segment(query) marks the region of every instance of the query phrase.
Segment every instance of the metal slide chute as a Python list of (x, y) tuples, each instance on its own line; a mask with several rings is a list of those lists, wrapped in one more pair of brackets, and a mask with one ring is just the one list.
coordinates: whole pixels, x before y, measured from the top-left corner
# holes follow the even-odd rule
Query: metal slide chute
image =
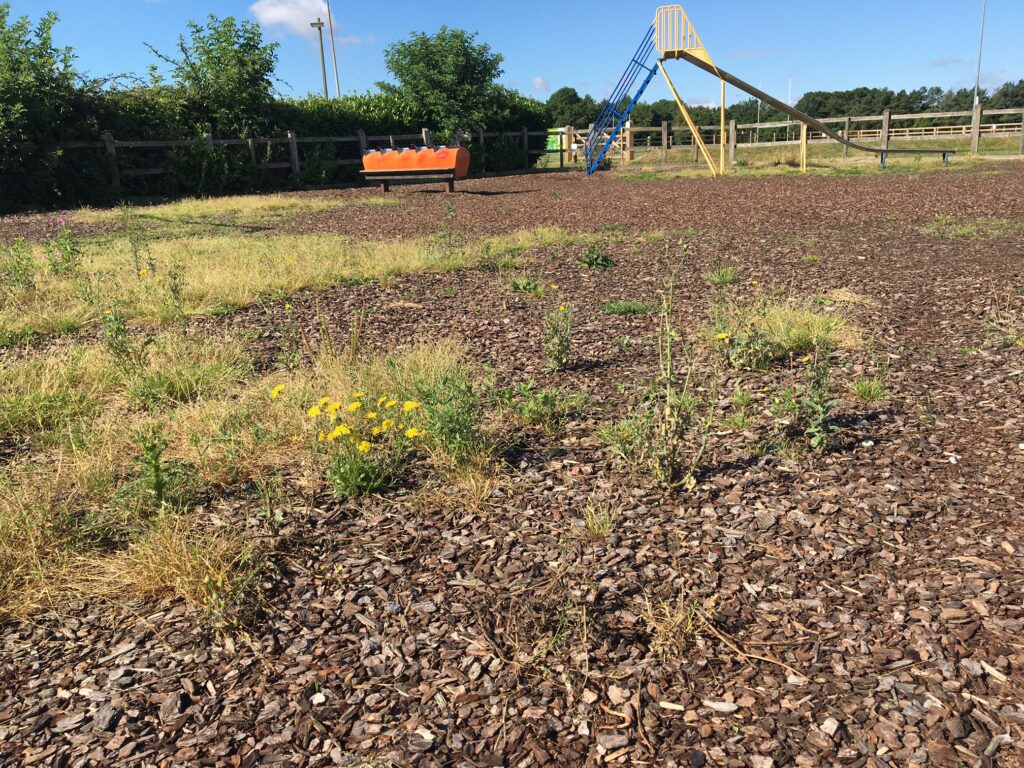
[[(593, 174), (621, 131), (630, 114), (656, 73), (662, 73), (691, 132), (714, 176), (725, 173), (725, 85), (729, 84), (777, 109), (802, 124), (801, 139), (802, 166), (806, 171), (807, 128), (813, 129), (850, 148), (880, 156), (884, 168), (888, 154), (941, 154), (946, 163), (955, 149), (896, 149), (868, 147), (851, 141), (822, 122), (779, 100), (715, 65), (681, 4), (658, 7), (654, 21), (611, 96), (605, 103), (587, 137), (585, 149), (587, 175)], [(664, 62), (674, 59), (685, 61), (720, 79), (722, 88), (720, 158), (718, 170), (687, 109), (664, 67)], [(658, 57), (652, 66), (650, 59), (656, 50)], [(641, 84), (635, 89), (635, 83), (642, 74)]]

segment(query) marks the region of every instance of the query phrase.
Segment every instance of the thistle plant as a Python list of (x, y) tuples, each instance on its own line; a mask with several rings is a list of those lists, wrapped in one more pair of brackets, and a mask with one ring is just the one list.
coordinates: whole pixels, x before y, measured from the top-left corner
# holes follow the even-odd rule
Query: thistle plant
[(45, 246), (50, 270), (55, 275), (73, 275), (81, 269), (83, 255), (82, 251), (69, 226), (63, 218), (57, 220), (58, 229), (56, 235), (47, 241)]

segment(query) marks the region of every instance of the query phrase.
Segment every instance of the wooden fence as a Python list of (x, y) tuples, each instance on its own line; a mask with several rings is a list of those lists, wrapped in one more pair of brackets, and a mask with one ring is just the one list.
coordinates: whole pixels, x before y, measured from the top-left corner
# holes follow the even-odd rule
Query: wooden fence
[[(360, 128), (355, 135), (343, 136), (302, 137), (290, 130), (285, 137), (238, 139), (216, 139), (209, 135), (193, 140), (123, 140), (115, 138), (110, 132), (104, 133), (99, 141), (73, 141), (61, 145), (66, 150), (103, 149), (112, 187), (116, 191), (121, 191), (123, 178), (157, 176), (168, 172), (163, 166), (142, 167), (123, 167), (122, 159), (128, 150), (163, 149), (194, 147), (204, 147), (211, 152), (218, 146), (247, 147), (252, 167), (263, 170), (286, 169), (296, 178), (300, 175), (303, 163), (300, 148), (314, 145), (351, 146), (353, 155), (358, 147), (358, 156), (336, 158), (330, 162), (337, 166), (362, 166), (361, 156), (365, 150), (386, 147), (417, 146), (434, 146), (434, 138), (430, 129), (424, 128), (420, 133), (408, 134), (368, 135)], [(531, 170), (534, 158), (540, 155), (559, 154), (559, 166), (564, 166), (566, 154), (564, 129), (531, 131), (524, 125), (520, 130), (495, 132), (478, 131), (473, 135), (474, 152), (478, 155), (483, 173), (487, 173), (488, 143), (502, 140), (513, 140), (518, 144), (522, 169)], [(272, 147), (286, 144), (288, 160), (260, 162), (258, 158), (262, 154), (270, 155)], [(531, 148), (531, 139), (544, 138), (541, 149)], [(557, 148), (548, 148), (549, 138), (557, 136)]]
[[(319, 145), (350, 147), (349, 156), (329, 161), (339, 166), (358, 166), (364, 150), (390, 146), (433, 146), (434, 138), (429, 128), (414, 134), (367, 135), (361, 128), (354, 135), (340, 136), (301, 137), (291, 130), (286, 136), (252, 139), (215, 139), (208, 135), (196, 140), (119, 140), (109, 133), (103, 133), (101, 140), (68, 142), (62, 146), (68, 150), (103, 149), (113, 190), (120, 192), (124, 178), (154, 176), (168, 173), (163, 166), (123, 167), (122, 157), (130, 150), (163, 149), (199, 146), (211, 151), (218, 146), (247, 147), (252, 167), (263, 170), (282, 169), (297, 177), (301, 174), (303, 161), (301, 148)], [(981, 137), (1020, 135), (1020, 154), (1024, 155), (1024, 109), (984, 109), (979, 107), (971, 111), (936, 113), (892, 114), (888, 109), (881, 115), (821, 119), (822, 123), (836, 126), (842, 135), (854, 141), (878, 141), (883, 148), (896, 140), (947, 139), (954, 137), (971, 137), (971, 154), (978, 155)], [(487, 132), (479, 131), (473, 136), (474, 152), (480, 159), (481, 173), (488, 173), (488, 144), (495, 141), (512, 140), (518, 145), (522, 170), (531, 170), (536, 156), (557, 154), (560, 169), (579, 161), (588, 130), (578, 130), (571, 126), (533, 132), (524, 126), (518, 131)], [(659, 126), (649, 127), (627, 125), (617, 138), (614, 149), (625, 159), (633, 159), (637, 152), (660, 150), (663, 162), (668, 162), (668, 151), (674, 146), (696, 146), (690, 131), (665, 122)], [(799, 144), (799, 122), (792, 121), (740, 124), (730, 120), (726, 137), (730, 162), (734, 161), (736, 147)], [(697, 126), (706, 144), (717, 145), (722, 141), (721, 128), (716, 126)], [(274, 146), (287, 146), (287, 160), (260, 162), (259, 155), (270, 156)], [(893, 122), (952, 120), (967, 120), (971, 121), (936, 125), (894, 126)], [(984, 117), (1006, 117), (1020, 115), (1021, 121), (983, 122)], [(833, 141), (822, 133), (811, 131), (808, 139), (813, 142)], [(532, 148), (531, 139), (545, 139), (533, 143), (544, 148)], [(857, 127), (867, 123), (879, 127)]]
[[(880, 115), (820, 119), (825, 125), (835, 126), (842, 135), (853, 141), (875, 141), (888, 148), (889, 141), (945, 139), (953, 137), (971, 137), (971, 155), (978, 155), (982, 137), (1020, 137), (1019, 153), (1024, 156), (1024, 109), (983, 109), (979, 107), (971, 111), (934, 113), (893, 114), (888, 110)], [(692, 135), (684, 126), (677, 129), (666, 121), (660, 126), (646, 127), (627, 125), (615, 142), (614, 149), (625, 159), (633, 159), (636, 152), (661, 151), (663, 161), (668, 162), (668, 150), (675, 146), (697, 146)], [(799, 144), (799, 122), (792, 121), (740, 124), (730, 120), (726, 138), (731, 162), (734, 158), (736, 147)], [(710, 145), (719, 145), (722, 139), (720, 126), (697, 126), (703, 140)], [(570, 151), (579, 152), (588, 132), (565, 128), (575, 140), (569, 142)], [(893, 122), (965, 120), (971, 121), (933, 125), (894, 126)], [(834, 141), (822, 133), (809, 130), (809, 140), (817, 143)], [(1021, 121), (1004, 121), (982, 122), (985, 117), (1003, 117), (1019, 116)], [(857, 127), (866, 124), (875, 124), (879, 127)], [(849, 148), (844, 146), (844, 154), (849, 155)]]

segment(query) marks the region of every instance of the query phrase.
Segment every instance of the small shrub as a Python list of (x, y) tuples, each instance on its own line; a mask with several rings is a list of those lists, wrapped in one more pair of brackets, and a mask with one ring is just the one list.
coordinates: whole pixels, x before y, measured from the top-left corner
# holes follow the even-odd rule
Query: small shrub
[(423, 404), (423, 424), (430, 434), (431, 444), (457, 467), (468, 467), (487, 461), (489, 451), (481, 432), (481, 427), (485, 413), (481, 386), (473, 381), (465, 369), (457, 368), (447, 372), (431, 383), (417, 382), (415, 386), (416, 395)]
[(811, 448), (820, 453), (826, 452), (831, 445), (831, 437), (838, 430), (830, 421), (831, 413), (836, 401), (829, 393), (828, 382), (830, 367), (826, 360), (810, 359), (807, 365), (804, 384), (777, 389), (771, 399), (769, 409), (775, 420), (776, 434), (783, 439), (798, 436), (806, 438)]
[(821, 262), (821, 257), (817, 255), (813, 254), (807, 254), (803, 256), (803, 262), (809, 265), (815, 265)]
[(581, 265), (589, 269), (606, 269), (614, 266), (615, 262), (607, 253), (606, 249), (603, 245), (597, 244), (593, 244), (588, 246), (580, 260)]
[(879, 377), (872, 377), (858, 376), (850, 383), (850, 391), (856, 397), (866, 403), (870, 403), (878, 401), (885, 397), (884, 381)]
[(562, 370), (570, 364), (572, 357), (571, 349), (572, 339), (572, 309), (567, 305), (563, 304), (545, 316), (543, 334), (543, 352), (547, 362), (547, 371), (554, 371)]
[(670, 654), (678, 658), (698, 639), (704, 628), (704, 619), (697, 600), (685, 600), (681, 593), (675, 605), (663, 600), (653, 605), (649, 597), (645, 596), (640, 614), (646, 625), (651, 638), (650, 647), (655, 654), (662, 655)]
[(642, 453), (643, 446), (650, 426), (649, 416), (636, 416), (623, 419), (616, 422), (599, 427), (598, 436), (609, 448), (613, 453), (629, 463), (635, 462)]
[(538, 388), (534, 381), (520, 383), (516, 388), (501, 391), (497, 397), (504, 407), (513, 412), (525, 426), (540, 426), (549, 434), (556, 434), (570, 414), (584, 406), (589, 399), (583, 394), (567, 395), (557, 388)]
[(719, 288), (728, 286), (738, 282), (738, 274), (734, 268), (722, 265), (715, 268), (705, 274), (704, 279), (710, 286)]
[(636, 315), (650, 314), (657, 311), (657, 305), (652, 303), (629, 300), (614, 300), (602, 304), (600, 308), (602, 313), (610, 315), (623, 315), (627, 316)]

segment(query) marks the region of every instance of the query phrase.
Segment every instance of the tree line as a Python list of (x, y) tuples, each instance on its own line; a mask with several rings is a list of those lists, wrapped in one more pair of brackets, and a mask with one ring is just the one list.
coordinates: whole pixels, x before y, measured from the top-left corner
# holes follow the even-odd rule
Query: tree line
[[(939, 87), (923, 87), (909, 91), (884, 88), (861, 87), (843, 91), (814, 91), (805, 93), (795, 105), (798, 110), (817, 118), (880, 115), (887, 108), (896, 114), (966, 111), (973, 109), (974, 89), (945, 90)], [(563, 87), (552, 93), (545, 105), (554, 124), (585, 127), (593, 121), (603, 103), (570, 87)], [(787, 119), (782, 113), (753, 97), (727, 106), (726, 117), (740, 124), (763, 122), (779, 121)], [(682, 121), (674, 100), (662, 99), (652, 102), (642, 102), (636, 105), (632, 114), (633, 124), (645, 126), (659, 125), (663, 121), (677, 123)], [(1024, 80), (1006, 83), (991, 92), (981, 88), (979, 95), (983, 107), (993, 109), (1024, 108)], [(720, 119), (719, 107), (687, 106), (697, 125), (717, 125)]]

